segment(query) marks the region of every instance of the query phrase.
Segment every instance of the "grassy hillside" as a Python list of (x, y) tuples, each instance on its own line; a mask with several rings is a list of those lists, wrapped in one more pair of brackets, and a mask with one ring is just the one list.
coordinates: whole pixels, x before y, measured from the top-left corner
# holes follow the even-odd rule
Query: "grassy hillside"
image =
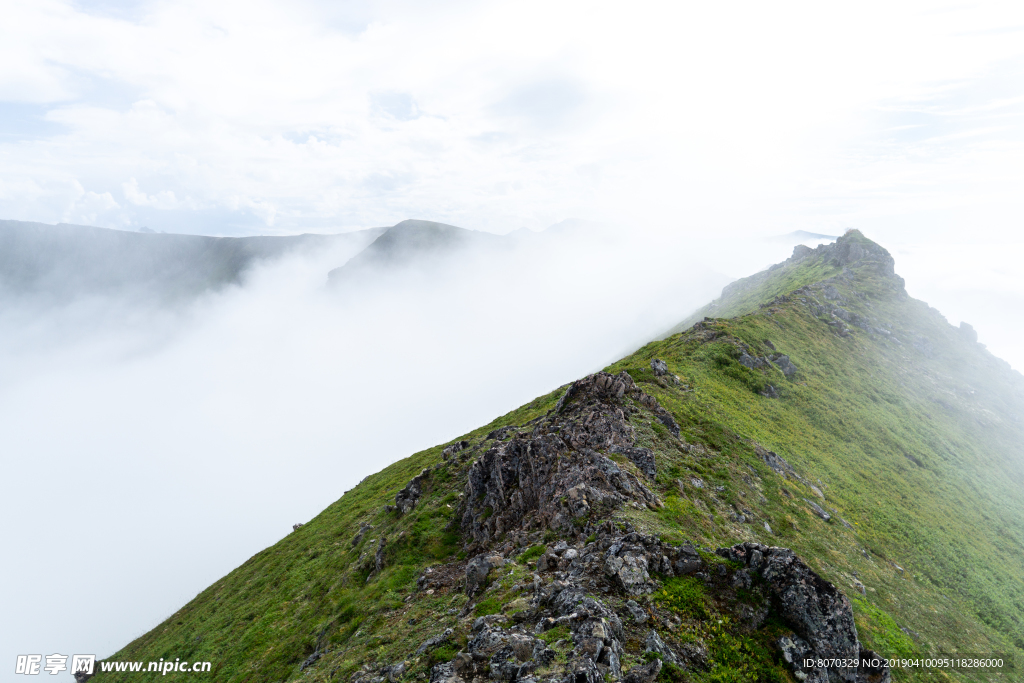
[[(675, 544), (687, 540), (707, 549), (749, 540), (790, 548), (852, 599), (861, 641), (884, 655), (1015, 652), (1019, 659), (1024, 649), (1024, 451), (1024, 380), (924, 303), (908, 298), (886, 252), (854, 232), (835, 245), (800, 255), (750, 281), (735, 283), (716, 309), (741, 315), (704, 321), (648, 345), (606, 369), (614, 374), (624, 370), (675, 419), (681, 438), (645, 411), (630, 414), (638, 444), (655, 451), (658, 465), (652, 488), (662, 506), (621, 506), (612, 518)], [(369, 664), (409, 661), (394, 680), (424, 679), (433, 663), (451, 660), (465, 642), (474, 615), (504, 612), (511, 620), (522, 607), (513, 584), (530, 580), (531, 562), (560, 536), (554, 530), (530, 530), (530, 545), (487, 591), (471, 599), (442, 580), (434, 590), (416, 583), (428, 566), (441, 575), (472, 551), (460, 525), (467, 465), (442, 456), (444, 443), (400, 461), (363, 481), (309, 523), (224, 577), (154, 629), (108, 659), (115, 660), (211, 660), (216, 681), (346, 680)], [(563, 387), (461, 438), (480, 453), (501, 438), (498, 427), (521, 427), (554, 409)], [(765, 680), (796, 680), (770, 663), (755, 676), (724, 664), (708, 673), (661, 672), (662, 681)], [(432, 466), (416, 509), (400, 517), (384, 508), (415, 475)], [(893, 671), (893, 680), (991, 680), (984, 674)], [(419, 645), (445, 627), (454, 629), (449, 644), (416, 656)], [(737, 642), (721, 636), (709, 639), (712, 660)], [(706, 632), (713, 624), (703, 606), (686, 617)], [(141, 674), (103, 674), (97, 681), (138, 679)], [(669, 374), (656, 375), (650, 362), (664, 360)], [(623, 467), (632, 466), (620, 455), (611, 455)]]

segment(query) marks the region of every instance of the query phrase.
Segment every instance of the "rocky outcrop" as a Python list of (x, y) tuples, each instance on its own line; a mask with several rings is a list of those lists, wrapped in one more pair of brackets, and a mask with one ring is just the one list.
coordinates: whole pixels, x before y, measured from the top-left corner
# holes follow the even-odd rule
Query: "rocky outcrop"
[(353, 538), (351, 542), (352, 547), (356, 546), (360, 543), (367, 532), (373, 529), (373, 527), (367, 523), (363, 522), (361, 525), (359, 530)]
[(883, 666), (861, 670), (856, 667), (807, 667), (807, 660), (846, 660), (851, 662), (865, 658), (875, 658), (874, 653), (861, 648), (854, 622), (853, 612), (848, 599), (835, 586), (821, 578), (790, 550), (749, 542), (716, 551), (719, 555), (742, 564), (765, 581), (772, 597), (773, 608), (795, 632), (794, 636), (784, 636), (778, 644), (785, 660), (800, 680), (812, 683), (865, 683), (869, 681), (889, 681), (888, 668)]
[(824, 509), (816, 503), (812, 501), (807, 499), (803, 499), (809, 506), (815, 514), (823, 520), (827, 522), (831, 520), (831, 515)]
[(593, 520), (602, 519), (627, 501), (656, 508), (661, 502), (635, 475), (618, 467), (605, 453), (621, 452), (638, 464), (642, 472), (652, 479), (656, 472), (653, 452), (635, 446), (634, 429), (627, 417), (638, 411), (647, 411), (678, 434), (679, 428), (670, 414), (652, 397), (641, 390), (626, 372), (615, 375), (598, 372), (570, 385), (551, 413), (533, 424), (531, 433), (516, 432), (506, 441), (498, 441), (471, 465), (464, 490), (461, 526), (481, 548), (502, 534), (515, 530), (549, 528), (564, 532), (585, 527)]
[(774, 452), (764, 448), (759, 444), (755, 444), (755, 453), (774, 471), (782, 477), (793, 476), (795, 473), (791, 465), (785, 459)]
[(636, 465), (649, 479), (654, 480), (657, 473), (656, 461), (654, 452), (650, 449), (644, 448), (625, 447), (616, 445), (608, 449), (614, 453), (623, 455)]
[(971, 343), (978, 343), (978, 335), (973, 326), (965, 322), (961, 321), (958, 330), (962, 338)]
[(788, 355), (782, 354), (772, 354), (769, 358), (783, 373), (786, 378), (791, 378), (796, 374), (797, 370), (796, 366), (791, 361)]
[(448, 446), (442, 451), (442, 459), (447, 461), (453, 456), (469, 447), (469, 442), (465, 440), (461, 440)]
[(497, 568), (504, 566), (504, 558), (500, 555), (496, 553), (486, 553), (477, 556), (470, 560), (466, 565), (465, 580), (465, 590), (467, 595), (471, 597), (477, 593), (480, 587), (484, 585), (491, 570)]
[(655, 376), (665, 376), (668, 372), (668, 368), (667, 364), (664, 360), (658, 359), (651, 359), (650, 366)]
[[(388, 511), (397, 511), (399, 515), (405, 514), (411, 511), (415, 508), (417, 502), (422, 495), (422, 486), (425, 479), (429, 476), (430, 468), (425, 468), (402, 489), (396, 495), (396, 504), (393, 506), (386, 506)], [(453, 451), (449, 456), (457, 451)]]

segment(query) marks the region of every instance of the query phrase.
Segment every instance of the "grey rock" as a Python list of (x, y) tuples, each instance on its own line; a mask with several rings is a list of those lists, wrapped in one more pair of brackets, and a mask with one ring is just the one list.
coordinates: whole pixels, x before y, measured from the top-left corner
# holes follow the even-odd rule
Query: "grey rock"
[(494, 614), (490, 615), (485, 615), (477, 618), (472, 625), (472, 631), (475, 633), (486, 627), (505, 621), (504, 615), (498, 614)]
[(770, 359), (783, 373), (786, 378), (791, 378), (797, 373), (797, 368), (791, 361), (788, 355), (782, 354), (773, 354)]
[(430, 683), (464, 683), (464, 680), (455, 673), (453, 664), (449, 662), (447, 663), (440, 663), (431, 668), (430, 673)]
[[(637, 410), (636, 404), (656, 415), (663, 410), (654, 398), (641, 391), (626, 372), (615, 375), (598, 372), (570, 385), (553, 411), (538, 421), (532, 433), (519, 433), (504, 441), (497, 441), (469, 467), (459, 523), (476, 548), (486, 547), (498, 536), (521, 528), (526, 516), (538, 527), (569, 533), (596, 508), (610, 511), (630, 501), (657, 508), (659, 500), (635, 475), (621, 470), (599, 452), (616, 446), (632, 448), (635, 442), (634, 429), (627, 415)], [(620, 394), (632, 398), (636, 403), (619, 401)]]
[(300, 671), (302, 671), (308, 667), (311, 666), (320, 659), (322, 655), (319, 651), (315, 651), (300, 664)]
[(671, 415), (667, 411), (663, 411), (657, 414), (657, 418), (677, 439), (680, 435), (680, 428)]
[(648, 563), (646, 557), (638, 553), (626, 552), (620, 557), (613, 554), (609, 550), (609, 554), (605, 561), (604, 568), (605, 574), (615, 582), (623, 592), (629, 595), (641, 595), (651, 593), (655, 587), (648, 572)]
[(510, 432), (513, 432), (518, 428), (514, 426), (506, 426), (494, 430), (487, 434), (486, 439), (489, 440), (502, 440), (506, 438)]
[(500, 567), (504, 565), (504, 558), (495, 553), (484, 553), (473, 558), (467, 563), (465, 573), (465, 590), (467, 595), (471, 597), (477, 593), (482, 584), (484, 584), (491, 570)]
[[(796, 633), (791, 645), (779, 641), (785, 659), (787, 650), (791, 658), (809, 650), (813, 659), (835, 659), (853, 661), (861, 651), (849, 600), (835, 586), (821, 578), (790, 550), (750, 542), (715, 551), (720, 555), (742, 563), (758, 574), (767, 584), (778, 613)], [(826, 671), (817, 669), (801, 670), (807, 681), (858, 683), (856, 669), (831, 667)]]
[(625, 604), (625, 608), (633, 620), (641, 624), (646, 623), (649, 617), (647, 613), (640, 606), (635, 600), (630, 599)]
[(384, 567), (385, 558), (386, 536), (382, 535), (380, 538), (374, 558), (376, 571), (380, 572)]
[(626, 447), (617, 445), (610, 448), (611, 452), (626, 456), (633, 463), (650, 479), (654, 480), (657, 474), (655, 455), (653, 451), (646, 448)]
[[(570, 662), (569, 672), (563, 679), (563, 683), (604, 683), (604, 678), (602, 673), (592, 659), (585, 657), (578, 657)], [(648, 680), (641, 683), (650, 683)]]
[(406, 671), (408, 669), (406, 662), (402, 661), (385, 667), (381, 672), (389, 683), (396, 683)]
[(623, 679), (623, 683), (653, 683), (656, 679), (662, 668), (663, 664), (661, 659), (656, 658), (645, 665), (640, 666), (636, 666), (627, 673)]
[(429, 476), (430, 468), (425, 468), (415, 477), (401, 490), (396, 495), (396, 503), (394, 508), (400, 515), (405, 514), (414, 509), (416, 504), (422, 493), (422, 484), (424, 479)]
[(451, 637), (453, 631), (450, 627), (442, 633), (432, 637), (423, 642), (416, 651), (417, 656), (423, 654), (441, 645)]
[(461, 440), (446, 447), (442, 452), (442, 456), (443, 460), (449, 460), (451, 457), (465, 449), (470, 445), (468, 441), (464, 440)]
[(881, 656), (871, 650), (862, 649), (859, 656), (860, 660), (860, 665), (857, 672), (857, 683), (891, 683), (891, 673), (889, 668)]
[(665, 376), (668, 372), (668, 368), (666, 362), (662, 360), (658, 359), (652, 359), (650, 366), (656, 377), (657, 376)]
[(660, 656), (663, 661), (670, 663), (674, 665), (678, 665), (678, 659), (671, 649), (665, 644), (655, 630), (650, 630), (645, 640), (645, 652), (652, 652)]
[(828, 523), (831, 519), (831, 515), (825, 510), (816, 503), (812, 501), (807, 499), (803, 499), (811, 508), (815, 514)]
[(774, 471), (781, 476), (785, 477), (794, 475), (795, 473), (791, 465), (781, 456), (773, 452), (766, 449), (758, 444), (755, 444), (755, 453)]
[(352, 540), (350, 544), (354, 547), (359, 544), (367, 532), (373, 528), (372, 526), (366, 523), (362, 523), (359, 530)]

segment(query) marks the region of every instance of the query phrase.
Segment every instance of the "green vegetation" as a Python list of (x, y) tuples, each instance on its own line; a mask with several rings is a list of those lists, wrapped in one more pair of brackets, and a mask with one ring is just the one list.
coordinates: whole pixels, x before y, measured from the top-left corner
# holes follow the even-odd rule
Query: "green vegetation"
[(686, 576), (682, 577), (674, 577), (664, 580), (662, 589), (654, 595), (654, 600), (671, 610), (690, 619), (706, 620), (709, 616), (706, 605), (706, 600), (703, 581), (697, 577)]
[(475, 616), (483, 616), (500, 613), (502, 609), (502, 603), (496, 598), (492, 597), (481, 600), (475, 607), (474, 612)]
[[(1013, 652), (1024, 663), (1024, 511), (1019, 494), (1024, 483), (1024, 380), (979, 345), (967, 341), (934, 310), (910, 298), (872, 261), (838, 264), (809, 257), (752, 277), (702, 314), (719, 316), (654, 342), (606, 368), (613, 374), (625, 370), (670, 412), (681, 429), (681, 441), (643, 411), (630, 417), (638, 445), (655, 451), (659, 472), (651, 487), (664, 503), (658, 510), (621, 508), (615, 518), (667, 540), (712, 548), (749, 540), (793, 548), (812, 568), (850, 595), (864, 643), (883, 654)], [(162, 657), (214, 661), (213, 681), (346, 681), (362, 663), (406, 660), (423, 641), (449, 626), (466, 638), (465, 595), (455, 590), (416, 591), (416, 580), (426, 568), (466, 556), (454, 522), (464, 484), (443, 465), (439, 444), (369, 477), (299, 530), (257, 554), (112, 658), (151, 661)], [(772, 623), (751, 634), (736, 626), (696, 579), (668, 579), (652, 599), (683, 619), (677, 636), (703, 639), (714, 667), (701, 673), (662, 668), (662, 681), (698, 683), (791, 680), (773, 659), (772, 642), (786, 627)], [(529, 565), (545, 551), (535, 544), (496, 577), (466, 614), (514, 613), (514, 582), (529, 581)], [(491, 429), (528, 422), (554, 408), (564, 386), (461, 438), (477, 445)], [(421, 468), (439, 466), (425, 479), (423, 496), (412, 513), (399, 517), (383, 508)], [(759, 359), (786, 353), (798, 371), (788, 379), (773, 363), (751, 368), (738, 362), (743, 352)], [(450, 644), (411, 662), (406, 682), (453, 652)], [(758, 454), (777, 452), (794, 470), (779, 474)], [(316, 666), (299, 673), (301, 662), (325, 646), (331, 649)], [(936, 680), (926, 673), (894, 671), (894, 680)], [(654, 357), (666, 361), (671, 375), (656, 377), (649, 367)], [(376, 571), (375, 555), (381, 535), (386, 536), (383, 570)], [(983, 675), (955, 671), (948, 680), (985, 681)], [(571, 637), (556, 628), (539, 636), (548, 642)], [(353, 538), (363, 522), (374, 526), (355, 546)], [(827, 523), (807, 503), (812, 500), (832, 516)], [(130, 678), (102, 673), (96, 683)], [(761, 395), (768, 384), (778, 391), (778, 399)], [(549, 544), (559, 537), (550, 529), (541, 540)], [(856, 317), (865, 329), (836, 316)]]
[(561, 640), (569, 640), (571, 636), (570, 632), (567, 626), (561, 625), (537, 635), (538, 637), (550, 646)]
[(546, 547), (543, 545), (534, 545), (518, 556), (518, 563), (526, 564), (538, 559), (540, 557), (546, 552)]

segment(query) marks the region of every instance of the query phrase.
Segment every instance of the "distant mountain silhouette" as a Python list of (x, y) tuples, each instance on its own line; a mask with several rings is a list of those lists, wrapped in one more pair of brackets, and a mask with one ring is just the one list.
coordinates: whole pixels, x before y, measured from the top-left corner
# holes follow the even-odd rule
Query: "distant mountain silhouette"
[(209, 290), (239, 282), (243, 273), (257, 262), (275, 259), (299, 251), (316, 251), (346, 244), (371, 241), (383, 228), (336, 235), (261, 236), (233, 238), (147, 232), (141, 233), (67, 224), (50, 225), (39, 223), (5, 220), (0, 222), (0, 292), (10, 295), (35, 295), (64, 301), (83, 295), (125, 294), (135, 296), (153, 296), (165, 300), (188, 298)]

